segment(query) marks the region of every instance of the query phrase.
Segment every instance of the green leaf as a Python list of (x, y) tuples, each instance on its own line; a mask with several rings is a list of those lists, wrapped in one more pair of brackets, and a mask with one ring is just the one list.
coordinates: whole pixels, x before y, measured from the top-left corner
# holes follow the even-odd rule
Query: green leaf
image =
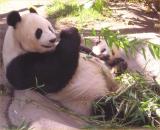
[(153, 45), (150, 45), (148, 46), (151, 53), (154, 58), (156, 59), (155, 53), (153, 47)]
[(97, 36), (97, 33), (95, 29), (93, 27), (91, 32), (92, 36)]
[(160, 48), (155, 45), (153, 47), (155, 52), (156, 58), (158, 58), (159, 60), (160, 56)]
[(89, 48), (91, 48), (93, 45), (91, 39), (85, 39), (85, 46)]
[(142, 52), (145, 60), (146, 60), (146, 53), (144, 48), (142, 48)]

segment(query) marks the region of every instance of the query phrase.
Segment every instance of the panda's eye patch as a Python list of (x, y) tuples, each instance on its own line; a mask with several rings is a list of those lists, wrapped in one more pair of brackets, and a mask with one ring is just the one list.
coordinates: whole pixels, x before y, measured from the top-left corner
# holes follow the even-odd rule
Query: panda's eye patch
[(43, 31), (41, 30), (43, 29), (38, 28), (35, 33), (36, 38), (39, 39), (40, 39), (41, 36)]
[(48, 27), (51, 32), (54, 33), (54, 32), (51, 27)]

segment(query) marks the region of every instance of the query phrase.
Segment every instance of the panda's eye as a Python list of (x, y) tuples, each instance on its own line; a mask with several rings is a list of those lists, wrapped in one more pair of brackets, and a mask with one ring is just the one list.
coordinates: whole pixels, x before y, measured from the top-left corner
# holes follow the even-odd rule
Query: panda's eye
[(54, 33), (54, 32), (51, 27), (48, 27), (51, 32)]
[(36, 32), (35, 33), (36, 38), (39, 39), (40, 39), (41, 36), (43, 31), (41, 30), (43, 29), (37, 28)]

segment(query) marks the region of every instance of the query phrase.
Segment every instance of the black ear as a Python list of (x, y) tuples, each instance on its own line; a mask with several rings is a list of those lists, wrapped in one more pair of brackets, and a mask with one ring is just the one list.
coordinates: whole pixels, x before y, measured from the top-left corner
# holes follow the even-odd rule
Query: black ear
[(21, 21), (21, 17), (18, 11), (13, 11), (11, 12), (10, 12), (7, 18), (7, 24), (14, 27), (15, 28), (16, 28), (16, 24)]
[(37, 13), (36, 9), (34, 7), (30, 7), (29, 9), (30, 13)]

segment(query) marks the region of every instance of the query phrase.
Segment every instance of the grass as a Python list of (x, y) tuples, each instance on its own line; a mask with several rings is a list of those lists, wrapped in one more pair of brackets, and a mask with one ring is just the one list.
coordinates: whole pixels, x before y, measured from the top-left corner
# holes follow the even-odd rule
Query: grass
[(106, 7), (106, 3), (104, 3), (104, 0), (99, 0), (90, 7), (86, 7), (90, 5), (85, 3), (83, 4), (78, 3), (76, 0), (64, 0), (60, 1), (58, 0), (54, 0), (47, 8), (47, 12), (49, 16), (52, 20), (55, 20), (59, 22), (66, 23), (71, 23), (69, 24), (76, 23), (74, 24), (78, 27), (83, 27), (88, 25), (86, 24), (90, 24), (90, 22), (93, 22), (97, 20), (104, 20), (106, 16), (111, 14), (110, 10)]
[(116, 77), (116, 79), (123, 87), (118, 92), (113, 94), (109, 96), (104, 97), (106, 101), (102, 102), (97, 102), (97, 106), (103, 106), (98, 103), (103, 103), (105, 104), (110, 101), (112, 101), (118, 112), (114, 114), (113, 118), (107, 121), (100, 121), (96, 120), (96, 117), (92, 118), (92, 121), (98, 126), (94, 126), (94, 127), (109, 128), (135, 127), (154, 128), (159, 128), (160, 126), (160, 86), (153, 80), (146, 79), (145, 76), (137, 72), (126, 72), (126, 73), (121, 75), (121, 76)]

